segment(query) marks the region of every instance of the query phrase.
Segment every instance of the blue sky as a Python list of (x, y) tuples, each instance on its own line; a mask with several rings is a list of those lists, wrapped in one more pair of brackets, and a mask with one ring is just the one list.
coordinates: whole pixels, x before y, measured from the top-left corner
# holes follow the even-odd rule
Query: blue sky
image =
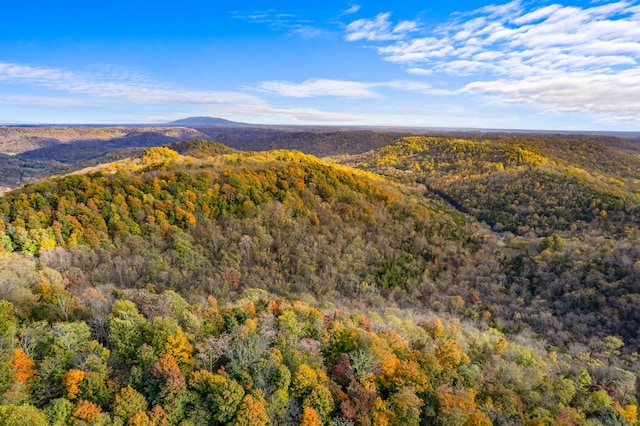
[(0, 25), (0, 124), (52, 123), (158, 123), (191, 116), (215, 116), (237, 121), (270, 124), (364, 125), (579, 130), (640, 131), (640, 1), (469, 1), (449, 2), (423, 1), (404, 2), (372, 1), (199, 1), (165, 2), (111, 0), (107, 2), (25, 1), (4, 3)]

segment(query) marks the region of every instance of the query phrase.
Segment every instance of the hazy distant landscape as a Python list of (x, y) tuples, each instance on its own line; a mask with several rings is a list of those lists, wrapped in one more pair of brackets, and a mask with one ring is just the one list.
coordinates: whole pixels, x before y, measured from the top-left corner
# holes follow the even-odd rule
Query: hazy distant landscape
[[(194, 117), (156, 126), (12, 126), (0, 126), (0, 156), (3, 166), (0, 172), (0, 188), (5, 190), (55, 174), (62, 174), (108, 161), (113, 161), (140, 153), (143, 149), (179, 141), (197, 139), (213, 139), (235, 149), (250, 151), (261, 151), (273, 149), (295, 149), (321, 157), (345, 154), (357, 154), (386, 145), (403, 136), (416, 134), (435, 135), (444, 134), (475, 138), (493, 134), (525, 134), (533, 132), (525, 131), (478, 129), (430, 129), (314, 126), (270, 126), (234, 122), (218, 118), (204, 117)], [(594, 136), (602, 136), (601, 142), (613, 147), (631, 152), (640, 152), (640, 132), (582, 132)], [(556, 134), (579, 135), (581, 132), (550, 132), (541, 134)]]

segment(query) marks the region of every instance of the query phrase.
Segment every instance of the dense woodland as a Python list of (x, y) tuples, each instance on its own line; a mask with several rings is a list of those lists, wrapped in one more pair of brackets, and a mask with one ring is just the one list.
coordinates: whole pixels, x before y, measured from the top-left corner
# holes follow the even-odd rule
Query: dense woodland
[(19, 188), (0, 198), (0, 383), (3, 387), (0, 424), (102, 425), (301, 424), (425, 425), (554, 424), (615, 425), (636, 424), (640, 266), (639, 159), (591, 138), (488, 136), (484, 138), (408, 137), (373, 151), (333, 158), (351, 168), (295, 151), (239, 152), (205, 139), (146, 150), (142, 155)]
[[(347, 164), (382, 174), (403, 182), (422, 184), (429, 195), (435, 193), (461, 211), (490, 226), (503, 240), (497, 255), (505, 278), (500, 292), (508, 294), (513, 302), (499, 317), (516, 317), (556, 343), (587, 340), (605, 330), (620, 337), (637, 348), (639, 319), (636, 308), (640, 291), (640, 158), (609, 147), (611, 140), (592, 137), (488, 135), (469, 139), (454, 137), (406, 137), (391, 145), (360, 155), (340, 159)], [(502, 323), (512, 331), (517, 322), (507, 321)], [(497, 301), (493, 309), (505, 309), (504, 301)], [(485, 299), (497, 296), (484, 293)]]
[(198, 131), (227, 146), (244, 151), (259, 151), (280, 149), (297, 150), (320, 157), (342, 154), (358, 154), (388, 145), (405, 136), (412, 135), (410, 131), (388, 130), (337, 130), (329, 131), (324, 128), (316, 129), (241, 128), (207, 127), (195, 127)]

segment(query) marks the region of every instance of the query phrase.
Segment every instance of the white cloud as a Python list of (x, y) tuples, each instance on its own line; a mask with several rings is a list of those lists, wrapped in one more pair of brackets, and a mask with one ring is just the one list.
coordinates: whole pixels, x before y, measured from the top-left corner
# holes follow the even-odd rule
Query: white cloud
[(295, 35), (300, 37), (305, 40), (309, 40), (320, 36), (325, 33), (323, 30), (310, 26), (301, 26), (297, 28), (293, 28), (290, 32), (291, 35)]
[(605, 119), (622, 121), (638, 119), (640, 112), (640, 69), (625, 70), (617, 74), (614, 82), (609, 74), (595, 74), (582, 72), (570, 73), (553, 71), (542, 75), (515, 80), (478, 81), (467, 85), (461, 89), (459, 93), (470, 93), (489, 97), (499, 102), (514, 103), (529, 103), (534, 102), (548, 107), (550, 111), (567, 112), (577, 112), (595, 114)]
[(488, 51), (483, 51), (474, 55), (473, 59), (475, 60), (482, 61), (493, 61), (505, 55), (503, 52), (496, 51), (492, 51), (486, 50)]
[(433, 28), (414, 28), (395, 38), (392, 30), (401, 24), (393, 22), (389, 13), (378, 14), (374, 19), (359, 19), (348, 25), (345, 35), (346, 40), (375, 42), (377, 51), (387, 61), (403, 65), (409, 73), (448, 82), (448, 90), (488, 97), (494, 102), (533, 104), (549, 112), (577, 111), (611, 119), (626, 120), (640, 117), (640, 67), (640, 6), (637, 1), (624, 0), (579, 6), (556, 4), (538, 7), (534, 3), (515, 0), (505, 4), (490, 5), (465, 14), (457, 14), (448, 22)]
[(23, 106), (57, 107), (76, 107), (91, 108), (92, 104), (84, 100), (72, 98), (43, 96), (21, 95), (0, 95), (0, 105)]
[(556, 4), (545, 7), (541, 8), (525, 14), (521, 16), (514, 19), (513, 20), (514, 23), (519, 25), (523, 24), (527, 24), (547, 18), (557, 11), (563, 6)]
[(357, 4), (353, 4), (347, 9), (342, 12), (341, 15), (348, 15), (357, 13), (361, 8), (361, 6)]
[(333, 122), (344, 122), (349, 123), (356, 122), (360, 122), (364, 123), (368, 122), (368, 117), (355, 114), (349, 114), (324, 111), (312, 108), (293, 108), (291, 109), (274, 109), (265, 113), (274, 114), (298, 121)]
[(361, 40), (378, 41), (398, 40), (403, 38), (406, 34), (415, 30), (418, 25), (416, 21), (402, 21), (393, 26), (389, 20), (391, 13), (382, 13), (377, 15), (374, 19), (359, 19), (347, 25), (345, 39), (348, 41), (357, 41)]
[(430, 85), (423, 82), (404, 80), (400, 80), (398, 81), (393, 81), (374, 83), (370, 83), (370, 87), (390, 88), (407, 91), (419, 93), (428, 93), (432, 90)]
[(516, 16), (521, 9), (521, 0), (515, 0), (508, 3), (500, 5), (489, 5), (481, 8), (476, 11), (484, 15), (488, 15), (490, 17), (505, 17), (503, 16), (512, 17)]
[[(241, 92), (223, 91), (199, 91), (172, 87), (147, 81), (141, 82), (140, 76), (120, 70), (113, 74), (93, 74), (19, 64), (0, 62), (0, 89), (3, 83), (10, 85), (13, 92), (22, 88), (27, 92), (34, 87), (51, 90), (56, 95), (0, 94), (0, 106), (54, 108), (57, 118), (67, 108), (72, 111), (78, 108), (99, 110), (102, 118), (109, 114), (115, 117), (122, 117), (121, 106), (131, 104), (143, 104), (148, 111), (145, 115), (129, 116), (123, 121), (134, 122), (139, 119), (144, 121), (152, 117), (177, 117), (201, 114), (203, 110), (208, 114), (252, 121), (273, 118), (277, 121), (304, 122), (348, 122), (366, 123), (366, 117), (357, 114), (339, 113), (313, 108), (283, 108), (270, 105), (259, 97)], [(271, 82), (272, 91), (281, 90), (285, 96), (315, 96), (325, 92), (333, 96), (354, 97), (372, 97), (379, 96), (371, 90), (371, 86), (357, 82), (324, 80), (313, 80), (301, 84), (285, 83), (278, 88), (277, 82)], [(70, 112), (69, 122), (77, 119), (75, 113)], [(269, 84), (265, 84), (264, 90), (268, 91)]]
[(414, 67), (406, 69), (406, 72), (416, 75), (420, 75), (424, 76), (429, 75), (433, 73), (433, 71), (434, 70), (417, 67)]
[(425, 63), (429, 62), (430, 58), (441, 58), (446, 57), (452, 53), (455, 49), (445, 41), (434, 37), (425, 37), (411, 40), (407, 42), (399, 42), (395, 44), (379, 48), (379, 52), (385, 56), (387, 60), (392, 62), (413, 64), (418, 63)]
[(68, 81), (73, 79), (74, 75), (71, 73), (60, 70), (54, 69), (32, 67), (27, 65), (0, 62), (0, 82), (5, 81), (13, 82), (14, 81), (41, 84), (50, 84), (53, 82)]
[(393, 89), (407, 91), (417, 93), (435, 93), (430, 85), (419, 81), (401, 80), (381, 82), (364, 82), (324, 79), (312, 79), (300, 83), (296, 83), (285, 81), (269, 81), (261, 83), (257, 89), (260, 91), (274, 94), (286, 97), (301, 98), (327, 96), (342, 98), (358, 99), (363, 98), (377, 98), (383, 96), (374, 89)]
[(368, 85), (359, 82), (338, 80), (322, 79), (313, 79), (298, 83), (294, 83), (286, 81), (270, 81), (264, 82), (259, 85), (258, 90), (265, 92), (272, 93), (282, 96), (300, 98), (323, 96), (332, 96), (346, 98), (369, 98), (378, 96), (375, 92), (371, 91)]
[(125, 100), (132, 103), (147, 104), (181, 103), (194, 104), (218, 104), (229, 103), (258, 104), (263, 102), (259, 98), (244, 93), (220, 91), (196, 91), (172, 87), (166, 85), (128, 81), (120, 75), (116, 76), (93, 74), (19, 64), (0, 62), (0, 83), (5, 82), (12, 84), (23, 84), (43, 87), (54, 90), (73, 94), (88, 95), (108, 100), (119, 101)]
[(247, 11), (237, 10), (231, 12), (231, 16), (236, 19), (247, 21), (256, 24), (264, 25), (276, 31), (283, 31), (291, 35), (301, 37), (306, 40), (318, 37), (326, 33), (323, 30), (314, 26), (312, 21), (294, 14), (288, 13), (281, 13), (273, 9), (259, 10)]
[(398, 34), (402, 35), (409, 32), (414, 31), (418, 26), (418, 24), (414, 21), (402, 21), (396, 25), (393, 29), (392, 31), (394, 34)]

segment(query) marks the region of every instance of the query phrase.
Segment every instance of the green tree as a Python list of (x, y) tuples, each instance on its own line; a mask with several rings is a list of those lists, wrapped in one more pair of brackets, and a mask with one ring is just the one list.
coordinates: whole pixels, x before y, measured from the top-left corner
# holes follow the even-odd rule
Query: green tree
[(113, 407), (113, 414), (125, 421), (126, 421), (135, 414), (141, 411), (147, 411), (148, 405), (146, 398), (140, 393), (130, 386), (128, 386), (121, 389), (116, 396)]
[(27, 404), (22, 405), (8, 405), (0, 406), (0, 423), (4, 426), (48, 426), (48, 422), (44, 413), (34, 406)]
[(333, 411), (335, 407), (335, 403), (332, 395), (329, 389), (322, 384), (318, 384), (313, 386), (309, 393), (303, 398), (302, 405), (304, 407), (310, 407), (314, 409), (318, 415), (318, 417), (325, 422), (329, 422), (330, 415)]
[(394, 414), (395, 424), (411, 426), (418, 426), (420, 423), (420, 418), (421, 408), (424, 404), (423, 400), (416, 395), (414, 390), (408, 387), (403, 387), (399, 392), (392, 395), (389, 399), (391, 405), (391, 409)]
[(64, 398), (59, 398), (52, 401), (45, 407), (44, 412), (51, 426), (65, 426), (69, 424), (74, 408), (74, 404), (70, 401)]
[(235, 380), (229, 379), (218, 374), (213, 374), (206, 370), (200, 370), (193, 373), (190, 378), (189, 384), (199, 395), (215, 421), (225, 423), (231, 420), (237, 411), (245, 393), (243, 388)]
[(142, 345), (142, 332), (146, 321), (143, 316), (139, 313), (137, 308), (133, 302), (126, 300), (117, 300), (114, 304), (111, 313), (108, 318), (109, 336), (109, 341), (113, 355), (125, 364), (130, 365), (136, 362), (137, 356), (137, 349)]
[(292, 380), (291, 389), (292, 395), (296, 397), (301, 397), (308, 393), (318, 382), (318, 375), (316, 371), (307, 364), (301, 364), (298, 368), (293, 376)]

